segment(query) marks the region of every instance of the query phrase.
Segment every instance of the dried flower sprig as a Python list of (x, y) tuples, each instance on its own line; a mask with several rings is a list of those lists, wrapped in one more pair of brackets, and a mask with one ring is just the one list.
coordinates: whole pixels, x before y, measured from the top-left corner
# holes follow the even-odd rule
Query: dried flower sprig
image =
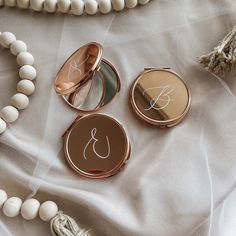
[(235, 26), (232, 31), (228, 33), (222, 41), (215, 47), (213, 51), (206, 55), (201, 56), (197, 58), (198, 62), (207, 70), (215, 74), (223, 76), (227, 71), (231, 71), (236, 65), (236, 26)]

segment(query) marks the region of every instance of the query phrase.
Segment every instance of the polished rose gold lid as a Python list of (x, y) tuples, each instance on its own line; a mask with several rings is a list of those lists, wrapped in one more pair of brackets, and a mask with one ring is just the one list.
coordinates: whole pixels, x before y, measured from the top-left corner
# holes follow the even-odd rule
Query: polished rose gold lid
[(63, 65), (59, 71), (56, 77), (54, 86), (57, 93), (61, 95), (65, 95), (73, 92), (89, 80), (92, 76), (94, 72), (98, 67), (100, 63), (102, 56), (102, 46), (97, 43), (93, 42), (88, 44), (87, 44), (78, 49), (75, 53), (73, 53)]
[(191, 100), (191, 96), (188, 88), (186, 84), (183, 80), (178, 74), (173, 71), (169, 69), (159, 69), (153, 68), (151, 69), (146, 69), (136, 80), (131, 88), (130, 97), (131, 104), (135, 112), (141, 119), (150, 124), (155, 125), (161, 127), (171, 127), (176, 125), (182, 121), (188, 112), (190, 107)]
[(80, 112), (86, 113), (90, 113), (96, 111), (107, 104), (112, 101), (115, 96), (120, 90), (121, 84), (119, 75), (117, 71), (113, 65), (108, 61), (102, 57), (102, 46), (98, 43), (93, 42), (86, 45), (80, 48), (68, 58), (59, 71), (56, 77), (54, 84), (55, 89), (58, 94), (61, 95), (65, 102), (70, 106)]
[(67, 160), (70, 166), (79, 174), (85, 177), (96, 179), (109, 177), (119, 172), (130, 157), (130, 146), (128, 138), (122, 125), (115, 119), (109, 116), (101, 114), (90, 114), (76, 119), (76, 120), (67, 131), (64, 136), (64, 149)]

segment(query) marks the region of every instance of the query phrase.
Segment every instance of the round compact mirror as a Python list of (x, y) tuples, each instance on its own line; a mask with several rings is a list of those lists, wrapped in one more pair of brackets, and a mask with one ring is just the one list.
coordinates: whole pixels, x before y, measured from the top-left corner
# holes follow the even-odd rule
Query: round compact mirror
[(79, 116), (65, 133), (64, 138), (64, 151), (68, 162), (73, 169), (82, 176), (95, 179), (104, 178), (114, 175), (125, 165), (130, 156), (130, 145), (125, 131), (121, 124), (112, 117), (100, 114), (94, 114), (84, 115), (86, 113), (91, 113), (99, 109), (110, 102), (120, 90), (120, 79), (116, 70), (112, 64), (106, 60), (102, 58), (102, 45), (95, 43), (90, 43), (77, 50), (64, 64), (57, 75), (54, 86), (57, 93), (62, 96), (68, 105), (81, 112), (84, 116)]
[(93, 72), (97, 69), (102, 57), (102, 46), (97, 43), (90, 43), (81, 47), (68, 58), (59, 71), (55, 80), (55, 89), (57, 93), (61, 95), (65, 95), (70, 93), (74, 91), (81, 86), (92, 76)]
[(74, 108), (80, 111), (85, 112), (91, 112), (98, 109), (107, 104), (111, 101), (120, 89), (120, 81), (118, 73), (115, 69), (109, 62), (102, 58), (98, 71), (97, 69), (91, 79), (86, 82), (83, 86), (79, 87), (76, 91), (72, 93), (67, 95), (63, 95), (63, 97), (68, 104)]
[(68, 162), (73, 169), (82, 176), (95, 179), (109, 177), (116, 174), (125, 164), (129, 158), (130, 154), (130, 146), (128, 138), (122, 125), (116, 120), (110, 116), (99, 114), (91, 114), (79, 118), (74, 122), (64, 135), (64, 148), (66, 157)]
[(82, 47), (75, 52), (64, 64), (58, 73), (55, 82), (55, 89), (58, 94), (62, 95), (63, 99), (72, 107), (82, 112), (92, 112), (96, 110), (109, 103), (120, 89), (120, 79), (118, 74), (115, 68), (106, 60), (101, 58), (102, 54), (102, 46), (97, 43), (91, 43)]
[(131, 103), (133, 108), (135, 112), (141, 119), (150, 124), (155, 125), (161, 127), (171, 127), (176, 125), (181, 122), (188, 112), (190, 107), (191, 98), (190, 93), (185, 83), (179, 75), (169, 69), (147, 69), (137, 78), (133, 85), (131, 89)]

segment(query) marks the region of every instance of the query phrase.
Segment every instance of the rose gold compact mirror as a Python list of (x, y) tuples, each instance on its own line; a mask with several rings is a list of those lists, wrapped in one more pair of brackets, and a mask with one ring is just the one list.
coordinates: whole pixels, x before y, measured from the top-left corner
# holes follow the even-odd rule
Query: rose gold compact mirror
[(148, 123), (162, 128), (175, 126), (181, 122), (189, 111), (191, 100), (191, 96), (186, 84), (181, 77), (170, 69), (159, 69), (154, 68), (150, 69), (145, 69), (143, 73), (140, 75), (138, 77), (131, 88), (130, 94), (130, 98), (131, 104), (136, 114), (143, 120)]
[(106, 60), (102, 58), (102, 46), (97, 43), (89, 43), (80, 48), (74, 53), (68, 59), (61, 68), (58, 73), (55, 82), (55, 89), (57, 93), (63, 97), (67, 104), (81, 112), (92, 112), (97, 110), (103, 106), (109, 103), (120, 89), (120, 81), (119, 76), (116, 70), (113, 65)]
[(104, 178), (112, 176), (119, 172), (126, 163), (130, 155), (130, 147), (128, 138), (122, 125), (115, 119), (109, 116), (101, 114), (91, 114), (82, 117), (78, 117), (77, 119), (67, 131), (64, 137), (64, 148), (67, 161), (74, 170), (81, 175), (91, 178)]
[(55, 81), (55, 90), (71, 107), (78, 110), (80, 114), (70, 126), (63, 136), (64, 140), (64, 150), (66, 159), (71, 167), (79, 174), (85, 177), (96, 179), (109, 177), (118, 173), (127, 162), (130, 156), (130, 144), (123, 126), (115, 119), (109, 116), (100, 114), (93, 113), (110, 102), (120, 90), (120, 79), (118, 74), (114, 67), (106, 60), (102, 58), (102, 46), (97, 43), (91, 43), (82, 47), (72, 54), (59, 71)]

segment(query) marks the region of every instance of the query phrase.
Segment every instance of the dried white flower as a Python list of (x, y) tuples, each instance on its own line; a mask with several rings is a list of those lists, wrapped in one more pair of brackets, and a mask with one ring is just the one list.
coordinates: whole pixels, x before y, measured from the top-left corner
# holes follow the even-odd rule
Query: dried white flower
[(225, 72), (230, 71), (235, 67), (236, 63), (236, 25), (231, 32), (227, 34), (223, 40), (219, 43), (217, 47), (215, 47), (213, 51), (206, 55), (204, 55), (200, 57), (198, 57), (198, 62), (203, 65), (205, 69), (215, 74), (222, 75), (224, 75)]

